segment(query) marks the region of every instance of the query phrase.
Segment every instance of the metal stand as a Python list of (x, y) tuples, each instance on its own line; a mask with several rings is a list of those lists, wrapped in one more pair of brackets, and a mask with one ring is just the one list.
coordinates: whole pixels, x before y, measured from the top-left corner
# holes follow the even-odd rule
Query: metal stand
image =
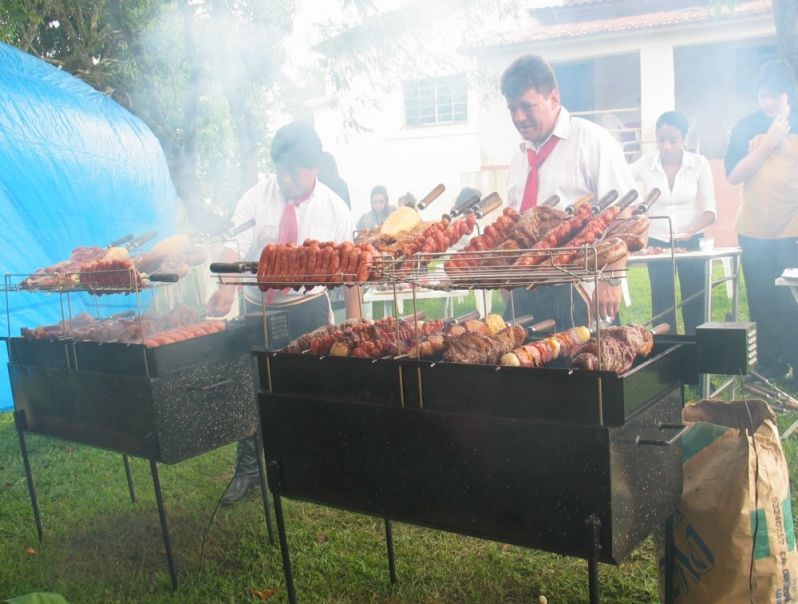
[(137, 500), (136, 495), (134, 484), (132, 479), (132, 475), (129, 460), (128, 454), (123, 454), (123, 460), (127, 482), (128, 484), (131, 503), (135, 504)]
[(664, 600), (665, 604), (674, 604), (674, 576), (675, 572), (674, 549), (674, 524), (673, 515), (670, 515), (665, 522), (665, 541), (664, 545), (665, 551), (665, 559)]
[(178, 584), (173, 556), (171, 548), (171, 542), (168, 529), (168, 525), (165, 507), (163, 501), (156, 461), (150, 459), (150, 468), (154, 487), (160, 522), (167, 560), (173, 590), (177, 590)]
[(290, 604), (296, 604), (297, 602), (290, 559), (280, 493), (281, 489), (280, 468), (278, 462), (273, 461), (269, 463), (269, 470), (268, 475), (273, 498), (275, 515), (281, 552), (282, 563), (286, 584), (287, 593)]
[(263, 447), (260, 430), (258, 430), (255, 435), (259, 480), (265, 519), (270, 544), (274, 545), (274, 532), (268, 500), (267, 474)]
[(397, 581), (397, 577), (395, 569), (395, 561), (392, 531), (392, 522), (390, 518), (385, 518), (385, 528), (387, 552), (388, 557), (390, 580), (391, 584), (395, 584)]
[(592, 515), (585, 520), (586, 538), (590, 548), (590, 555), (588, 559), (589, 591), (589, 600), (590, 604), (599, 604), (600, 600), (600, 588), (598, 572), (598, 559), (601, 548), (600, 541), (600, 521), (596, 516)]
[(39, 541), (43, 541), (43, 530), (37, 497), (31, 471), (24, 433), (24, 430), (27, 426), (26, 418), (24, 412), (14, 411), (14, 418), (21, 450), (28, 489)]

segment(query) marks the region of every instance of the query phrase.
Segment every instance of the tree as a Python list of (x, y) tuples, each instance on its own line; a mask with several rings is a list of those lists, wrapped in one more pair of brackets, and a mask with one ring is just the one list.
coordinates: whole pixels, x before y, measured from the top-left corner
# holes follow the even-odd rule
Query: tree
[(282, 40), (289, 31), (295, 9), (294, 0), (46, 0), (5, 0), (0, 8), (0, 38), (66, 70), (125, 105), (151, 128), (162, 143), (178, 193), (189, 208), (203, 208), (202, 199), (210, 199), (220, 214), (231, 207), (242, 191), (255, 182), (258, 172), (268, 166), (268, 123), (287, 106), (279, 92), (280, 68), (283, 61)]

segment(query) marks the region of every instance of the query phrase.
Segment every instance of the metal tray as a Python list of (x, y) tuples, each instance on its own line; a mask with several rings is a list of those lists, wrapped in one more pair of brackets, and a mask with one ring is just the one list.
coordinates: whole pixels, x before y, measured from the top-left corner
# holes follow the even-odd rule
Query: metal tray
[(368, 359), (328, 357), (258, 351), (261, 388), (276, 393), (382, 405), (410, 407), (439, 412), (562, 422), (569, 424), (600, 425), (622, 425), (654, 399), (685, 383), (696, 383), (698, 377), (685, 361), (690, 355), (692, 346), (688, 344), (657, 343), (650, 357), (639, 362), (626, 374), (580, 370), (561, 367), (531, 369), (392, 359)]
[(243, 325), (233, 328), (229, 327), (223, 331), (153, 348), (149, 348), (139, 344), (76, 342), (71, 343), (75, 360), (74, 369), (85, 371), (156, 377), (203, 363), (210, 363), (248, 354), (250, 350), (250, 344)]

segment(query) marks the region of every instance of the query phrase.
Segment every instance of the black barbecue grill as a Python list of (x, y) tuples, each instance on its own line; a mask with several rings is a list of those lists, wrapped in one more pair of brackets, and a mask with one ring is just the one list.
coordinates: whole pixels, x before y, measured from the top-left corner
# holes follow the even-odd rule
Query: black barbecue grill
[[(259, 425), (254, 395), (255, 385), (254, 363), (250, 353), (253, 342), (251, 326), (242, 319), (227, 322), (224, 330), (200, 335), (155, 347), (135, 343), (82, 341), (65, 337), (54, 339), (34, 339), (26, 337), (7, 337), (10, 378), (15, 409), (14, 414), (37, 531), (41, 540), (43, 531), (25, 440), (25, 433), (41, 434), (122, 453), (132, 502), (136, 497), (128, 461), (129, 454), (149, 460), (172, 585), (177, 588), (177, 580), (157, 467), (157, 463), (173, 464), (258, 433)], [(264, 510), (270, 541), (273, 533), (267, 502), (265, 468), (261, 462), (260, 473)], [(69, 297), (76, 288), (62, 294), (61, 309), (70, 308)], [(7, 275), (5, 288), (7, 305), (9, 291), (18, 291)], [(59, 325), (72, 326), (70, 317)]]
[[(297, 602), (280, 499), (285, 496), (385, 518), (390, 578), (396, 581), (390, 519), (588, 559), (591, 602), (598, 602), (598, 562), (619, 563), (662, 522), (671, 534), (670, 515), (680, 500), (683, 385), (698, 383), (699, 372), (735, 373), (747, 370), (751, 325), (714, 326), (725, 334), (735, 331), (742, 353), (714, 366), (713, 335), (707, 330), (701, 339), (656, 335), (653, 353), (621, 375), (606, 371), (577, 370), (563, 365), (535, 369), (457, 364), (397, 357), (376, 359), (329, 357), (261, 350), (256, 352), (260, 387), (258, 402), (289, 601)], [(511, 251), (537, 257), (533, 266), (508, 266), (501, 252), (469, 252), (473, 267), (455, 274), (427, 269), (440, 255), (420, 253), (409, 259), (378, 258), (375, 272), (386, 286), (410, 285), (415, 313), (415, 287), (431, 289), (541, 287), (550, 284), (578, 283), (622, 276), (624, 271), (597, 271), (598, 257), (596, 246)], [(237, 278), (240, 285), (315, 286), (352, 280), (338, 273), (309, 283), (299, 275)], [(213, 272), (263, 273), (255, 262), (212, 266)], [(672, 542), (666, 538), (666, 571), (672, 573)], [(565, 266), (554, 261), (560, 256), (583, 259)], [(666, 601), (671, 597), (671, 582), (666, 580)]]

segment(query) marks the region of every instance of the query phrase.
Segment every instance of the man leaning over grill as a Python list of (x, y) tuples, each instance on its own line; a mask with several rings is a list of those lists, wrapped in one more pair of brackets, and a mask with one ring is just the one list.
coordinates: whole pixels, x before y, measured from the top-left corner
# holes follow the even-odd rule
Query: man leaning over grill
[[(560, 102), (560, 93), (554, 72), (542, 58), (534, 55), (525, 55), (513, 62), (502, 75), (501, 88), (514, 125), (524, 140), (509, 166), (507, 180), (507, 204), (522, 212), (556, 194), (560, 199), (559, 206), (563, 208), (590, 192), (597, 198), (614, 189), (623, 195), (634, 187), (634, 182), (620, 146), (610, 133), (596, 124), (570, 115)], [(537, 288), (533, 291), (517, 290), (512, 293), (516, 316), (530, 314), (539, 319), (555, 319), (560, 329), (587, 324), (587, 305), (573, 302), (579, 297), (569, 284)], [(592, 292), (593, 298), (598, 297), (600, 318), (613, 319), (617, 315), (622, 294), (619, 280), (599, 281), (597, 292)], [(509, 303), (507, 313), (511, 312)]]
[[(255, 218), (255, 228), (243, 232), (226, 244), (219, 262), (234, 262), (244, 259), (258, 259), (265, 244), (300, 242), (308, 238), (323, 241), (352, 241), (353, 223), (349, 209), (341, 198), (317, 178), (322, 149), (321, 141), (311, 125), (301, 122), (293, 122), (276, 131), (271, 148), (271, 156), (275, 169), (275, 175), (258, 183), (243, 195), (233, 214), (234, 226)], [(279, 348), (301, 335), (332, 321), (330, 301), (325, 289), (320, 287), (298, 292), (291, 290), (270, 290), (264, 294), (255, 286), (243, 287), (243, 303), (246, 314), (265, 314), (287, 321), (288, 329), (281, 339), (270, 337), (269, 348)], [(222, 501), (223, 505), (230, 506), (247, 496), (259, 483), (255, 438), (238, 441), (235, 476)], [(222, 316), (230, 312), (237, 286), (230, 284), (221, 286), (208, 300), (207, 311), (209, 315)], [(347, 317), (358, 316), (357, 291), (347, 290)]]

